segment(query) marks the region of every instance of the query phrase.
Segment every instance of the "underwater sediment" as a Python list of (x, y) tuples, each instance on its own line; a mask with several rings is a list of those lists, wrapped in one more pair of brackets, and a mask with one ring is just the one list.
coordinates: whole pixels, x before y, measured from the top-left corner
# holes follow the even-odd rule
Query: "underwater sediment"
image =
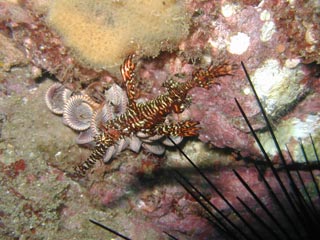
[[(196, 69), (227, 63), (240, 65), (240, 61), (244, 62), (283, 149), (287, 145), (295, 160), (303, 161), (299, 141), (303, 142), (310, 161), (316, 159), (309, 138), (311, 133), (319, 150), (319, 93), (320, 89), (319, 80), (319, 7), (317, 1), (225, 1), (161, 1), (161, 12), (143, 9), (147, 23), (143, 23), (136, 10), (146, 1), (130, 1), (130, 9), (124, 1), (112, 1), (113, 5), (106, 16), (102, 10), (110, 1), (101, 1), (102, 7), (93, 1), (88, 9), (85, 1), (26, 1), (0, 1), (0, 176), (1, 182), (0, 219), (1, 239), (31, 238), (36, 239), (89, 239), (110, 238), (114, 236), (91, 224), (89, 218), (95, 219), (123, 233), (133, 239), (166, 239), (165, 231), (184, 239), (207, 239), (213, 236), (223, 238), (208, 222), (202, 208), (172, 177), (172, 170), (177, 169), (196, 182), (202, 181), (198, 175), (193, 174), (189, 164), (174, 147), (166, 147), (166, 152), (160, 156), (144, 151), (123, 151), (107, 164), (97, 163), (93, 171), (84, 178), (77, 179), (73, 177), (73, 167), (86, 160), (90, 153), (90, 146), (79, 146), (79, 131), (67, 127), (60, 117), (50, 112), (45, 103), (45, 94), (51, 85), (57, 82), (77, 93), (94, 90), (95, 83), (123, 85), (120, 75), (119, 67), (128, 54), (135, 53), (137, 65), (136, 73), (138, 97), (142, 101), (153, 99), (164, 91), (162, 85), (166, 80), (187, 81)], [(192, 103), (182, 114), (170, 116), (170, 120), (192, 120), (200, 122), (199, 137), (185, 138), (180, 145), (185, 153), (199, 165), (231, 202), (235, 202), (237, 196), (250, 200), (249, 195), (236, 190), (239, 183), (232, 173), (232, 169), (237, 169), (250, 185), (255, 183), (259, 177), (252, 163), (263, 158), (233, 98), (238, 99), (274, 163), (281, 166), (278, 155), (269, 136), (252, 92), (240, 67), (230, 76), (221, 77), (209, 90), (199, 88), (191, 90)], [(85, 24), (96, 27), (92, 31), (112, 32), (112, 36), (96, 37), (89, 48), (90, 35), (82, 39), (68, 31), (82, 31)], [(231, 210), (207, 188), (206, 195), (228, 214)], [(86, 22), (62, 22), (50, 20), (56, 12), (63, 19), (71, 19), (79, 21), (84, 18)], [(112, 46), (115, 52), (105, 51), (109, 41), (108, 37), (113, 38)], [(77, 19), (67, 9), (77, 6)], [(159, 1), (152, 1), (149, 7), (155, 9)], [(151, 37), (153, 31), (160, 31), (160, 36)], [(63, 14), (56, 8), (64, 4)], [(268, 170), (265, 178), (273, 179)], [(273, 202), (266, 198), (266, 203), (272, 206)], [(309, 181), (310, 177), (304, 174), (304, 180)], [(150, 21), (155, 16), (158, 20)]]

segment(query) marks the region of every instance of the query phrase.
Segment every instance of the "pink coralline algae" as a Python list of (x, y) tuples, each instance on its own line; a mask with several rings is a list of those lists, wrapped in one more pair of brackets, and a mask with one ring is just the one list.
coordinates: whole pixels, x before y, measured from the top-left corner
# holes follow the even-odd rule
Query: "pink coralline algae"
[[(319, 130), (316, 126), (320, 119), (313, 114), (315, 109), (305, 109), (304, 117), (300, 114), (295, 122), (287, 121), (286, 114), (296, 110), (305, 99), (311, 99), (319, 104), (319, 88), (317, 84), (319, 80), (319, 66), (315, 63), (320, 61), (315, 49), (319, 48), (319, 31), (318, 27), (319, 17), (316, 13), (317, 6), (312, 1), (276, 2), (262, 2), (253, 6), (247, 1), (237, 3), (219, 2), (191, 2), (189, 3), (197, 10), (194, 17), (195, 29), (187, 40), (179, 45), (183, 55), (189, 57), (191, 61), (210, 62), (218, 62), (222, 60), (237, 63), (244, 62), (252, 78), (258, 93), (268, 113), (274, 122), (281, 123), (287, 126), (288, 130), (287, 134), (279, 133), (283, 138), (283, 142), (289, 143), (289, 147), (296, 149), (297, 145), (291, 141), (290, 137), (304, 139), (308, 136), (305, 132), (318, 134)], [(192, 91), (193, 103), (188, 111), (188, 116), (199, 121), (202, 128), (200, 132), (199, 140), (220, 148), (230, 148), (244, 156), (257, 155), (257, 149), (252, 140), (236, 106), (234, 101), (235, 97), (241, 102), (256, 130), (263, 132), (264, 125), (257, 116), (259, 112), (251, 91), (249, 89), (242, 71), (238, 71), (234, 75), (219, 79), (219, 83), (206, 92), (196, 89)], [(149, 89), (155, 94), (165, 75), (165, 70), (171, 74), (187, 75), (191, 71), (192, 65), (180, 56), (169, 56), (169, 60), (161, 65), (150, 64), (148, 68), (141, 69), (141, 76), (152, 77), (154, 86)], [(218, 8), (222, 12), (213, 17), (212, 12), (218, 12)], [(308, 128), (305, 120), (314, 122)], [(305, 128), (302, 132), (298, 130), (301, 124)], [(268, 152), (273, 153), (273, 149), (269, 147)], [(268, 137), (264, 136), (264, 141), (268, 141)], [(320, 110), (318, 106), (316, 111)]]

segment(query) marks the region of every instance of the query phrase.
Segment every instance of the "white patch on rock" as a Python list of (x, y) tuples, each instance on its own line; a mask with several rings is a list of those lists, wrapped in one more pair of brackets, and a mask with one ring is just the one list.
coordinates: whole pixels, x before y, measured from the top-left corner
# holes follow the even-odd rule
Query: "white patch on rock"
[(252, 80), (259, 96), (263, 103), (268, 114), (274, 115), (281, 108), (283, 108), (293, 101), (295, 101), (299, 93), (303, 91), (303, 85), (300, 85), (300, 80), (305, 76), (298, 66), (296, 69), (290, 69), (285, 67), (281, 67), (279, 61), (275, 59), (267, 59), (264, 63), (260, 68), (256, 70), (252, 76)]
[(294, 5), (295, 4), (295, 0), (287, 0), (287, 3), (288, 1), (290, 5)]
[(263, 21), (269, 21), (271, 17), (271, 16), (270, 12), (266, 10), (263, 10), (260, 14), (260, 19)]
[(285, 62), (285, 67), (290, 68), (295, 68), (301, 61), (301, 60), (297, 58), (295, 59), (287, 59)]
[(237, 6), (233, 4), (225, 4), (227, 5), (223, 5), (221, 8), (221, 12), (224, 17), (229, 17), (231, 16), (236, 12)]
[(231, 37), (230, 36), (230, 41), (228, 45), (228, 50), (230, 53), (240, 55), (244, 53), (248, 48), (250, 44), (250, 38), (247, 34), (240, 32), (238, 32), (238, 34)]
[(246, 96), (247, 95), (251, 93), (251, 88), (247, 87), (246, 86), (243, 90), (243, 92)]
[(204, 55), (203, 54), (202, 59), (207, 65), (210, 64), (211, 64), (212, 60), (212, 56), (210, 55)]
[(272, 37), (275, 32), (276, 32), (276, 28), (274, 22), (272, 21), (266, 21), (263, 25), (261, 29), (261, 31), (260, 40), (264, 42), (269, 41)]
[[(282, 150), (286, 150), (285, 144), (289, 144), (288, 147), (295, 161), (304, 162), (304, 158), (302, 154), (300, 146), (298, 142), (301, 140), (305, 148), (309, 160), (314, 160), (315, 158), (314, 152), (311, 147), (311, 143), (309, 135), (311, 132), (314, 138), (319, 137), (320, 129), (320, 114), (313, 115), (311, 114), (306, 116), (303, 120), (294, 117), (290, 119), (282, 121), (275, 129), (275, 134), (278, 141)], [(258, 133), (259, 138), (267, 153), (274, 157), (277, 153), (277, 150), (273, 141), (269, 133)], [(316, 148), (319, 145), (316, 141)]]
[(305, 33), (305, 39), (308, 44), (313, 45), (311, 44), (316, 44), (318, 43), (318, 39), (316, 38), (320, 38), (319, 37), (315, 31), (313, 29), (313, 25), (311, 24), (303, 24), (305, 25), (307, 29)]

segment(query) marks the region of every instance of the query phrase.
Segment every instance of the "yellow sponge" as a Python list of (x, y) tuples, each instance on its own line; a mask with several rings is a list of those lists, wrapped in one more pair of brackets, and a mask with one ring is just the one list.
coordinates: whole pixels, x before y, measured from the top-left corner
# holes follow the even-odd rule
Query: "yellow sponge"
[(52, 0), (49, 9), (47, 19), (48, 23), (61, 35), (64, 42), (81, 62), (97, 69), (101, 68), (111, 70), (119, 66), (128, 54), (136, 52), (144, 56), (150, 56), (154, 57), (158, 55), (160, 50), (173, 50), (181, 39), (185, 38), (188, 33), (189, 23), (190, 18), (185, 9), (184, 1), (172, 0)]

